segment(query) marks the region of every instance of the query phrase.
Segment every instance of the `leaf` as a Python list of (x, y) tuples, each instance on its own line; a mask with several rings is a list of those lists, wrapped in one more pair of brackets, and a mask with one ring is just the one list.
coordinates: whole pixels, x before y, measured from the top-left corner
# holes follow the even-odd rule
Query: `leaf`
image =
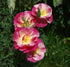
[(17, 0), (7, 0), (8, 4), (8, 8), (10, 9), (10, 13), (12, 13), (15, 8), (15, 1)]
[(54, 7), (56, 7), (57, 3), (56, 5), (57, 1), (58, 0), (53, 0)]
[(62, 5), (62, 0), (53, 0), (54, 7), (59, 6), (61, 3)]
[(37, 17), (40, 17), (41, 13), (39, 8), (38, 7)]
[(68, 23), (69, 26), (70, 24), (70, 20), (69, 19), (67, 23)]
[(68, 40), (70, 40), (70, 37), (65, 38)]

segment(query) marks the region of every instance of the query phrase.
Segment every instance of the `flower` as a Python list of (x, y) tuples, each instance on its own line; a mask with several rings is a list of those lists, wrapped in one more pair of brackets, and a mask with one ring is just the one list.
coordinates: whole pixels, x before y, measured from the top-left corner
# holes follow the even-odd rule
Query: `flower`
[(45, 55), (46, 49), (44, 44), (39, 38), (36, 43), (38, 45), (37, 49), (26, 54), (27, 56), (27, 60), (31, 62), (35, 62), (34, 63), (38, 61), (43, 59), (44, 57), (44, 53)]
[(19, 29), (15, 30), (13, 40), (15, 43), (15, 49), (19, 49), (19, 50), (24, 52), (25, 53), (29, 52), (30, 51), (35, 50), (37, 48), (37, 44), (34, 43), (37, 41), (37, 40), (39, 36), (39, 33), (36, 28), (17, 28)]
[[(37, 27), (44, 27), (49, 23), (51, 23), (53, 19), (52, 12), (52, 8), (48, 5), (44, 3), (41, 3), (34, 5), (32, 9), (32, 15), (37, 18), (34, 19), (37, 19), (38, 18), (38, 20), (36, 24)], [(40, 17), (38, 17), (37, 16), (38, 9), (40, 9)]]
[(21, 12), (16, 15), (14, 19), (14, 21), (15, 31), (17, 28), (24, 27), (33, 27), (34, 24), (33, 17), (31, 14), (31, 11), (24, 11), (26, 12)]

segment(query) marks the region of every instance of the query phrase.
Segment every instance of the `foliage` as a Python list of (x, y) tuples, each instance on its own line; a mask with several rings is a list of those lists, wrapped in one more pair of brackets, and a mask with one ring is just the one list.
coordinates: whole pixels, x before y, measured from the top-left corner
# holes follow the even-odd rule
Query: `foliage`
[[(54, 0), (29, 0), (30, 1), (24, 0), (20, 0), (16, 1), (15, 8), (15, 9), (11, 15), (10, 10), (8, 7), (8, 5), (7, 0), (0, 0), (0, 67), (24, 67), (22, 66), (26, 67), (30, 67), (28, 66), (33, 67), (69, 67), (70, 65), (70, 47), (69, 49), (70, 41), (69, 43), (70, 39), (70, 34), (69, 36), (70, 32), (69, 33), (70, 29), (69, 30), (70, 23), (70, 10), (69, 6), (70, 6), (69, 2), (65, 0), (61, 1), (63, 2), (57, 6), (56, 5), (54, 2), (56, 1)], [(44, 42), (47, 49), (47, 51), (45, 55), (45, 58), (42, 60), (36, 63), (32, 63), (27, 61), (25, 58), (26, 58), (24, 54), (24, 53), (21, 52), (17, 50), (14, 50), (13, 36), (14, 30), (13, 20), (15, 15), (20, 12), (27, 10), (31, 10), (34, 4), (41, 3), (43, 2), (46, 3), (52, 7), (53, 11), (53, 17), (54, 19), (52, 23), (47, 26), (43, 28), (38, 28), (38, 29), (40, 33), (40, 37), (43, 41)]]

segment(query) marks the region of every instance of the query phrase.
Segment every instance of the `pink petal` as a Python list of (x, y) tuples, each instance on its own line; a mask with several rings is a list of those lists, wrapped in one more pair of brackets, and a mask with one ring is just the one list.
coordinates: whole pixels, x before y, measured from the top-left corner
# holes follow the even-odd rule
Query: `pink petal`
[[(16, 42), (15, 47), (17, 49), (19, 49), (19, 50), (24, 52), (25, 53), (36, 50), (37, 46), (38, 48), (38, 44), (36, 44), (36, 42), (39, 36), (39, 33), (36, 28), (19, 28), (15, 30), (14, 34), (13, 41)], [(30, 38), (30, 42), (26, 43), (23, 43), (24, 40), (26, 36), (29, 36)], [(17, 46), (16, 47), (16, 45), (17, 45)], [(18, 47), (19, 48), (17, 48), (17, 47)]]
[(42, 19), (38, 19), (38, 22), (36, 24), (37, 27), (45, 27), (48, 23), (47, 24), (46, 19), (40, 18)]
[(24, 11), (26, 12), (21, 12), (16, 15), (14, 19), (14, 23), (15, 29), (16, 31), (17, 28), (24, 27), (24, 23), (21, 22), (23, 21), (22, 18), (24, 18), (27, 22), (27, 19), (30, 23), (29, 27), (33, 27), (34, 25), (34, 21), (31, 20), (33, 20), (32, 11)]
[(36, 43), (38, 44), (38, 46), (36, 50), (32, 51), (27, 53), (27, 60), (34, 63), (38, 61), (43, 59), (44, 57), (44, 55), (46, 51), (46, 49), (43, 42), (42, 43), (41, 39), (38, 39)]

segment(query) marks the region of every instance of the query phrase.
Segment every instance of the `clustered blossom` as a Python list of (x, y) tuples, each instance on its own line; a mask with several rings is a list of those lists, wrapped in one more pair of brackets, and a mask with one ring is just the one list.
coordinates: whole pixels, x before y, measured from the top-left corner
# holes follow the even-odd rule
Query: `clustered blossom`
[(44, 54), (46, 51), (46, 49), (44, 44), (39, 38), (36, 43), (38, 45), (37, 49), (28, 53), (27, 54), (27, 59), (32, 62), (36, 62), (42, 59), (43, 57), (44, 59)]
[(33, 27), (34, 23), (33, 19), (34, 17), (30, 14), (33, 12), (29, 11), (24, 11), (26, 12), (21, 12), (16, 15), (14, 19), (14, 22), (15, 30), (18, 28), (23, 27), (30, 26), (28, 27)]
[(36, 25), (38, 27), (44, 27), (49, 23), (51, 23), (53, 19), (52, 12), (52, 8), (48, 5), (43, 3), (39, 3), (39, 4), (33, 6), (32, 10), (32, 14), (37, 20), (37, 15), (38, 9), (40, 9), (40, 13), (41, 13), (40, 17), (39, 17), (37, 22)]
[(15, 49), (19, 49), (19, 50), (24, 52), (25, 53), (29, 52), (36, 49), (37, 48), (37, 44), (34, 43), (37, 41), (37, 40), (39, 36), (39, 32), (34, 28), (19, 28), (14, 32), (14, 36), (13, 40), (15, 43)]
[[(53, 20), (52, 9), (49, 5), (43, 3), (39, 3), (39, 4), (34, 5), (32, 9), (32, 11), (27, 11), (21, 12), (16, 15), (14, 19), (14, 22), (15, 30), (13, 39), (14, 43), (14, 48), (17, 49), (18, 49), (23, 52), (26, 53), (27, 60), (31, 62), (35, 62), (34, 63), (38, 61), (43, 59), (46, 52), (46, 49), (44, 44), (40, 38), (39, 37), (40, 35), (37, 29), (35, 28), (38, 27), (44, 27), (49, 24), (48, 23), (50, 24)], [(39, 16), (37, 15), (38, 13), (39, 11)]]

